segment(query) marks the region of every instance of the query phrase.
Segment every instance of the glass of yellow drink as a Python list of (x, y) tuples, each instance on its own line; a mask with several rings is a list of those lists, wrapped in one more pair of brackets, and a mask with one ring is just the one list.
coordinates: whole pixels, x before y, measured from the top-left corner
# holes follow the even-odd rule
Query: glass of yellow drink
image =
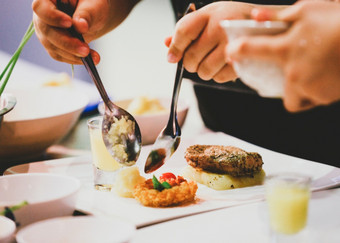
[(265, 183), (266, 187), (266, 197), (269, 213), (269, 219), (271, 230), (277, 234), (290, 235), (294, 235), (304, 229), (307, 223), (308, 215), (308, 207), (310, 196), (310, 184), (311, 180), (308, 176), (292, 173), (285, 173), (269, 176), (268, 176)]
[(102, 136), (102, 118), (103, 117), (99, 116), (89, 119), (87, 124), (89, 132), (91, 147), (93, 161), (94, 175), (94, 185), (97, 190), (106, 191), (110, 191), (114, 184), (115, 179), (117, 171), (123, 166), (115, 160), (110, 154), (106, 148)]

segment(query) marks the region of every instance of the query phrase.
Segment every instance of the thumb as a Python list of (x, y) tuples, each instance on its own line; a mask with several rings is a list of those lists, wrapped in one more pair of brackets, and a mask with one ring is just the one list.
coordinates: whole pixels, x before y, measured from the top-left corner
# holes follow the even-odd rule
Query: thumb
[(79, 33), (84, 34), (89, 30), (91, 22), (91, 17), (90, 13), (89, 8), (90, 7), (87, 1), (79, 0), (75, 9), (75, 11), (73, 15), (73, 25), (74, 27)]

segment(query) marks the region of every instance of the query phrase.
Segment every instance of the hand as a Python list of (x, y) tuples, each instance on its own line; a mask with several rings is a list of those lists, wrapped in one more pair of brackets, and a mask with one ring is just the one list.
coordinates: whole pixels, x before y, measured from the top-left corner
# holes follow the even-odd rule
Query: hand
[[(56, 0), (34, 0), (32, 4), (33, 12), (33, 19), (36, 35), (51, 57), (56, 60), (72, 64), (82, 64), (80, 57), (86, 57), (90, 52), (96, 65), (100, 62), (100, 55), (95, 51), (90, 49), (87, 43), (89, 43), (110, 31), (120, 24), (126, 17), (138, 0), (76, 0), (61, 0), (67, 1), (76, 9), (72, 18), (66, 14), (56, 9)], [(83, 35), (86, 43), (82, 42), (76, 38), (72, 37), (67, 30), (72, 25), (77, 31)]]
[(242, 19), (249, 15), (253, 5), (237, 2), (216, 2), (208, 5), (196, 11), (186, 15), (180, 19), (176, 25), (175, 32), (173, 36), (166, 39), (165, 44), (169, 47), (168, 56), (168, 61), (172, 63), (176, 63), (183, 57), (183, 65), (188, 72), (196, 72), (204, 80), (208, 80), (213, 79), (218, 82), (224, 82), (233, 80), (237, 77), (231, 65), (224, 58), (224, 48), (227, 43), (227, 39), (223, 29), (220, 25), (220, 21), (224, 19)]
[(263, 20), (267, 18), (286, 21), (291, 23), (290, 29), (286, 32), (277, 36), (243, 37), (231, 43), (226, 49), (226, 54), (229, 60), (231, 59), (235, 61), (247, 57), (269, 60), (275, 62), (282, 67), (286, 78), (285, 89), (285, 93), (283, 99), (285, 107), (288, 111), (295, 112), (312, 108), (319, 105), (327, 105), (333, 102), (340, 100), (340, 70), (339, 66), (340, 54), (340, 48), (339, 44), (340, 40), (340, 20), (339, 16), (340, 10), (340, 4), (336, 3), (321, 1), (303, 1), (276, 13), (265, 10), (258, 10), (253, 12), (253, 17), (259, 20)]

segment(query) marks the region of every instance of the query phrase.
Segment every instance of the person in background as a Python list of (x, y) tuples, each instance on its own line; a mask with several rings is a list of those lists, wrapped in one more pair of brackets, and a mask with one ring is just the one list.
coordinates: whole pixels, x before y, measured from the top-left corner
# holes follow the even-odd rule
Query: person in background
[[(230, 60), (226, 58), (221, 62), (225, 55), (221, 55), (220, 50), (225, 48), (228, 42), (223, 30), (219, 23), (223, 19), (249, 18), (254, 10), (265, 6), (252, 4), (280, 4), (280, 6), (269, 6), (273, 9), (281, 10), (294, 3), (285, 1), (257, 1), (249, 4), (232, 1), (221, 1), (207, 5), (184, 17), (177, 22), (173, 35), (164, 41), (169, 47), (168, 60), (175, 63), (182, 58), (186, 70), (185, 77), (192, 79), (201, 115), (206, 126), (214, 131), (221, 131), (254, 144), (282, 153), (335, 166), (340, 167), (340, 161), (337, 155), (337, 150), (340, 145), (340, 128), (338, 124), (340, 120), (340, 102), (334, 102), (326, 106), (319, 106), (299, 112), (290, 112), (292, 108), (288, 111), (285, 107), (282, 99), (265, 98), (260, 96), (253, 90), (243, 84), (241, 80), (235, 78)], [(331, 68), (339, 62), (334, 61)], [(293, 45), (298, 40), (291, 40)], [(320, 13), (320, 15), (327, 15), (327, 13)], [(315, 80), (322, 77), (315, 76)]]
[[(249, 142), (275, 151), (340, 167), (337, 157), (337, 150), (340, 145), (339, 139), (340, 135), (340, 103), (296, 113), (290, 113), (284, 107), (281, 99), (271, 99), (260, 97), (256, 92), (245, 85), (238, 79), (232, 82), (227, 82), (236, 78), (232, 65), (224, 60), (224, 50), (228, 40), (218, 22), (224, 19), (249, 18), (252, 10), (259, 4), (269, 4), (288, 5), (296, 2), (279, 0), (267, 1), (251, 1), (247, 3), (231, 1), (221, 1), (214, 3), (208, 0), (189, 1), (185, 0), (171, 0), (176, 20), (181, 19), (177, 24), (173, 35), (165, 41), (170, 46), (168, 60), (174, 64), (183, 57), (185, 70), (184, 77), (192, 80), (202, 118), (206, 126), (215, 131), (221, 131)], [(34, 12), (34, 22), (38, 38), (51, 56), (57, 60), (69, 63), (80, 64), (80, 57), (84, 57), (90, 52), (96, 64), (100, 62), (100, 56), (86, 44), (70, 36), (66, 29), (73, 25), (79, 32), (83, 34), (87, 43), (114, 29), (118, 24), (122, 22), (138, 1), (134, 0), (79, 0), (76, 8), (73, 19), (57, 10), (52, 1), (42, 0), (34, 0), (32, 5)], [(183, 17), (184, 12), (190, 2), (194, 2), (198, 10)], [(177, 50), (176, 45), (183, 43)]]
[(327, 105), (340, 100), (340, 70), (339, 66), (340, 62), (340, 4), (333, 2), (309, 1), (303, 1), (277, 13), (267, 9), (253, 9), (252, 14), (253, 18), (260, 21), (267, 20), (282, 20), (290, 23), (291, 27), (289, 31), (277, 37), (252, 37), (239, 39), (231, 44), (226, 50), (227, 60), (238, 60), (245, 57), (249, 58), (266, 59), (272, 62), (276, 62), (281, 66), (285, 73), (286, 79), (285, 88), (286, 90), (283, 98), (285, 107), (290, 111), (295, 112), (312, 108), (321, 105)]

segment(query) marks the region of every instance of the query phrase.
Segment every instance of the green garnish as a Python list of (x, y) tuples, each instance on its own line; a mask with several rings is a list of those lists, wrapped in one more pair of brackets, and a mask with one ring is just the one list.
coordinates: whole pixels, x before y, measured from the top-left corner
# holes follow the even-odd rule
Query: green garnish
[(9, 207), (5, 207), (8, 209), (6, 209), (1, 212), (0, 211), (0, 215), (5, 215), (8, 210), (12, 211), (12, 212), (21, 208), (24, 206), (28, 205), (28, 202), (26, 201), (24, 201), (16, 205)]
[(9, 62), (5, 68), (2, 72), (0, 76), (0, 96), (2, 94), (16, 64), (17, 60), (18, 60), (23, 48), (26, 44), (34, 32), (34, 30), (33, 21), (32, 21), (29, 26), (24, 36), (19, 45), (19, 46), (13, 55)]
[(27, 201), (26, 201), (24, 201), (20, 203), (11, 207), (5, 207), (5, 208), (1, 213), (0, 211), (0, 215), (2, 215), (14, 221), (18, 227), (20, 225), (16, 220), (13, 212), (16, 210), (17, 210), (29, 204), (28, 203)]
[(171, 187), (171, 186), (168, 182), (164, 181), (162, 184), (162, 186), (166, 189), (170, 189)]
[(171, 185), (167, 182), (165, 181), (162, 183), (159, 182), (155, 175), (154, 174), (152, 180), (154, 188), (155, 189), (159, 191), (161, 191), (165, 189), (170, 189), (171, 187)]

